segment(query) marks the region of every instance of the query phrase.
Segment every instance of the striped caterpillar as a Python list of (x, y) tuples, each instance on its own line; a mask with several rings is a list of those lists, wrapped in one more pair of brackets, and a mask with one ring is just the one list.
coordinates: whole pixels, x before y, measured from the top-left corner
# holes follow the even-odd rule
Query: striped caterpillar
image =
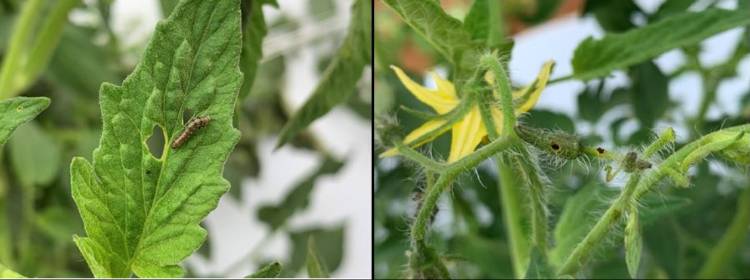
[(198, 117), (189, 121), (186, 126), (184, 131), (174, 140), (171, 146), (174, 149), (176, 149), (183, 145), (191, 136), (195, 131), (206, 126), (211, 119), (209, 116), (204, 116), (202, 117)]

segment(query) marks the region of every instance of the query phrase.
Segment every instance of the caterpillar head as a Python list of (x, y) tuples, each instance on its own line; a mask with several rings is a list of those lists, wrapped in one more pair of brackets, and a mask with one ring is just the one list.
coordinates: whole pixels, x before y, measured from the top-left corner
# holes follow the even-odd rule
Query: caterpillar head
[(583, 155), (582, 147), (577, 136), (561, 131), (548, 131), (541, 129), (518, 124), (514, 129), (517, 135), (526, 142), (547, 153), (565, 159), (576, 159)]

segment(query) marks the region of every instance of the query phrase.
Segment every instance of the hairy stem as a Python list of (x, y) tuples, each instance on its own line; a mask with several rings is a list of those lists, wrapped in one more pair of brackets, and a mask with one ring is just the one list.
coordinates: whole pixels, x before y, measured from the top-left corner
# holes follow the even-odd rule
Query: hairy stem
[(513, 128), (516, 122), (515, 112), (513, 106), (511, 85), (507, 73), (498, 59), (494, 54), (489, 55), (482, 56), (480, 63), (493, 74), (495, 81), (493, 84), (495, 91), (500, 95), (499, 98), (503, 115), (503, 135), (514, 135)]
[(427, 186), (426, 194), (423, 200), (411, 230), (411, 235), (413, 244), (423, 241), (428, 225), (430, 222), (432, 214), (441, 194), (450, 187), (453, 181), (458, 174), (457, 170), (451, 170), (440, 175), (435, 184), (431, 186)]
[(722, 273), (726, 266), (731, 263), (732, 258), (744, 244), (750, 229), (750, 186), (743, 190), (738, 199), (736, 213), (728, 229), (717, 245), (711, 250), (707, 260), (699, 272), (697, 277), (704, 279), (715, 279), (723, 277)]
[[(497, 160), (501, 182), (501, 195), (503, 211), (506, 215), (505, 222), (508, 229), (511, 244), (518, 245), (511, 247), (511, 253), (515, 277), (521, 277), (525, 274), (529, 259), (530, 248), (522, 229), (521, 208), (523, 197), (518, 191), (520, 185), (528, 185), (528, 193), (531, 210), (532, 229), (531, 234), (533, 244), (538, 247), (540, 252), (546, 257), (547, 247), (547, 214), (545, 203), (544, 187), (537, 167), (531, 160), (531, 156), (525, 146), (521, 145), (518, 136), (511, 130), (510, 134), (506, 134), (513, 142), (514, 149), (518, 151), (521, 155), (498, 155)], [(479, 95), (479, 107), (483, 122), (486, 128), (490, 139), (499, 137), (495, 124), (490, 112), (489, 104), (492, 104), (490, 95)], [(518, 184), (513, 178), (519, 174), (523, 175), (523, 184)], [(508, 97), (502, 102), (507, 105), (511, 93), (507, 91), (500, 94)], [(509, 127), (506, 121), (505, 127)]]
[(581, 242), (578, 243), (572, 252), (564, 262), (558, 273), (560, 275), (568, 275), (575, 274), (586, 261), (594, 251), (595, 247), (603, 238), (609, 234), (611, 229), (619, 222), (623, 212), (633, 203), (633, 194), (640, 179), (640, 172), (635, 172), (630, 177), (624, 189), (616, 200), (606, 211), (584, 238)]
[(503, 160), (498, 160), (498, 167), (500, 178), (499, 191), (504, 223), (505, 228), (508, 234), (508, 241), (510, 245), (510, 252), (514, 274), (515, 278), (523, 278), (528, 266), (530, 254), (530, 249), (529, 240), (523, 229), (524, 218), (522, 205), (523, 199), (523, 195), (515, 180), (516, 177), (512, 168), (507, 164), (503, 163)]
[(413, 149), (407, 146), (400, 143), (396, 143), (398, 152), (403, 156), (415, 162), (429, 170), (438, 173), (445, 171), (445, 165), (441, 163), (435, 161), (425, 156)]

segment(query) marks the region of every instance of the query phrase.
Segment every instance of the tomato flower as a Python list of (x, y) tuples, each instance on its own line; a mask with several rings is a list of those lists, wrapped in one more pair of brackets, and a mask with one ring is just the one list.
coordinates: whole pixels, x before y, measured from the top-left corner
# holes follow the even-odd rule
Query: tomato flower
[[(449, 130), (452, 130), (450, 152), (447, 162), (451, 163), (473, 152), (487, 134), (487, 130), (482, 120), (478, 104), (472, 104), (467, 112), (458, 120), (450, 126), (444, 127), (448, 120), (437, 118), (426, 122), (408, 134), (404, 140), (404, 144), (411, 147), (418, 147), (432, 141), (440, 135)], [(437, 86), (437, 89), (429, 89), (422, 86), (411, 79), (399, 68), (395, 66), (391, 66), (402, 83), (418, 100), (429, 106), (439, 115), (447, 114), (456, 108), (463, 101), (457, 96), (453, 83), (440, 77), (434, 73), (430, 73)], [(543, 65), (535, 81), (530, 85), (512, 93), (515, 112), (515, 115), (520, 115), (530, 110), (537, 102), (541, 93), (548, 81), (554, 62), (550, 61)], [(497, 131), (502, 131), (503, 117), (501, 109), (497, 106), (491, 106), (491, 114)], [(379, 156), (383, 157), (394, 156), (398, 154), (397, 148), (391, 148)], [(439, 131), (427, 139), (415, 141), (440, 128), (444, 131)], [(490, 72), (484, 77), (489, 84), (493, 84), (494, 80)]]

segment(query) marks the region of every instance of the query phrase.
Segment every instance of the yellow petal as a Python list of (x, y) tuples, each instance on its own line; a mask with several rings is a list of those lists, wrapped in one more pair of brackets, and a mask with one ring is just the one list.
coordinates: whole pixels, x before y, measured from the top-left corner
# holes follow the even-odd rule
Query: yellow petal
[(438, 114), (444, 114), (451, 111), (452, 109), (456, 107), (459, 101), (455, 96), (455, 90), (448, 91), (454, 86), (449, 87), (445, 84), (451, 82), (440, 80), (435, 80), (438, 84), (438, 90), (431, 90), (424, 87), (410, 79), (401, 69), (395, 66), (391, 66), (391, 67), (404, 85), (417, 99), (433, 108)]
[[(443, 128), (443, 132), (439, 132), (432, 137), (424, 140), (417, 143), (411, 143), (426, 134), (434, 130), (439, 128), (447, 122), (444, 120), (432, 120), (425, 123), (419, 127), (412, 131), (405, 137), (404, 142), (407, 146), (414, 147), (418, 147), (424, 144), (433, 140), (440, 135), (449, 129), (451, 127)], [(388, 157), (398, 155), (398, 152), (396, 148), (392, 148), (380, 154), (380, 157)]]
[(544, 64), (537, 77), (532, 84), (520, 90), (517, 99), (514, 92), (514, 103), (517, 104), (515, 110), (516, 115), (529, 111), (537, 102), (549, 79), (552, 69), (554, 65), (554, 61), (549, 61)]
[(452, 126), (452, 136), (450, 152), (448, 160), (449, 163), (453, 162), (473, 152), (475, 148), (479, 145), (483, 137), (487, 135), (485, 127), (482, 125), (480, 112), (478, 106), (474, 106), (464, 117), (464, 118)]
[(502, 133), (503, 127), (503, 120), (504, 120), (502, 112), (498, 109), (492, 106), (491, 110), (491, 114), (493, 118), (494, 124), (498, 133)]
[(440, 94), (443, 98), (454, 100), (459, 100), (455, 93), (455, 88), (453, 84), (449, 81), (441, 78), (440, 76), (433, 72), (430, 72), (431, 76), (437, 85), (437, 89), (436, 93)]

